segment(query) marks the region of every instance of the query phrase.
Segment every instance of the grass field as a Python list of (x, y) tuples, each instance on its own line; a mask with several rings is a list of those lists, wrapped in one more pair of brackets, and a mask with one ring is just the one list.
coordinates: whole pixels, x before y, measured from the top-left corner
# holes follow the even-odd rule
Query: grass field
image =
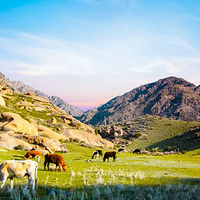
[[(74, 143), (67, 143), (68, 153), (61, 154), (64, 158), (68, 167), (68, 171), (55, 172), (55, 165), (50, 163), (51, 171), (44, 171), (43, 162), (44, 164), (44, 155), (39, 163), (38, 176), (38, 189), (34, 192), (28, 190), (27, 192), (22, 192), (22, 188), (27, 183), (27, 178), (19, 179), (14, 179), (14, 190), (9, 193), (9, 180), (7, 180), (5, 187), (1, 192), (0, 199), (199, 199), (200, 193), (200, 156), (198, 151), (188, 152), (187, 154), (159, 156), (143, 155), (137, 155), (130, 153), (123, 153), (117, 154), (116, 162), (106, 162), (102, 162), (102, 157), (91, 162), (84, 162), (90, 158), (94, 149), (84, 147)], [(0, 151), (0, 162), (12, 159), (19, 159), (26, 152), (20, 151)]]

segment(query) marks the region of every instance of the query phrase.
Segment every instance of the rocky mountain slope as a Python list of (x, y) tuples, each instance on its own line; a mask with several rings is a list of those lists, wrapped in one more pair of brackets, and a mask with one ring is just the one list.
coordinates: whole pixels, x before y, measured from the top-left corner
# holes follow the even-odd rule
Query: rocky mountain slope
[(196, 120), (200, 120), (200, 86), (196, 86), (193, 84), (181, 78), (173, 77), (168, 77), (149, 84), (143, 85), (128, 92), (121, 96), (117, 96), (105, 104), (99, 107), (95, 110), (86, 112), (80, 119), (83, 122), (94, 125), (109, 124), (116, 123), (122, 121), (128, 121), (134, 119), (132, 118), (143, 116), (147, 114), (170, 118), (173, 119), (189, 121)]
[(24, 94), (16, 93), (17, 89), (11, 84), (9, 80), (4, 77), (5, 76), (0, 75), (0, 146), (10, 149), (16, 148), (23, 149), (28, 149), (32, 148), (41, 149), (51, 149), (51, 151), (66, 151), (65, 144), (70, 141), (74, 141), (82, 143), (84, 145), (103, 147), (113, 147), (113, 143), (107, 140), (103, 139), (100, 135), (95, 133), (94, 129), (90, 126), (83, 123), (79, 121), (46, 99), (35, 95), (32, 93), (28, 93)]
[(37, 90), (30, 86), (26, 85), (20, 81), (12, 81), (11, 80), (10, 85), (12, 84), (14, 89), (14, 91), (19, 92), (23, 94), (30, 92), (38, 96), (48, 100), (54, 104), (59, 107), (67, 113), (75, 117), (78, 117), (82, 116), (83, 112), (78, 108), (65, 102), (65, 101), (60, 98), (56, 96), (49, 96), (38, 90)]

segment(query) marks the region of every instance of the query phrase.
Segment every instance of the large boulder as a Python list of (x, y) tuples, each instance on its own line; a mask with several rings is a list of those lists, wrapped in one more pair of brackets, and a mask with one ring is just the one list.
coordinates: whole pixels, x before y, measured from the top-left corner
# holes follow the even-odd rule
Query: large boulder
[(93, 133), (95, 133), (94, 128), (89, 125), (85, 124), (81, 122), (69, 115), (64, 115), (60, 116), (60, 117), (65, 124), (70, 126), (73, 127), (74, 127), (80, 130), (85, 130), (87, 132), (95, 134)]
[(98, 133), (97, 135), (92, 133), (91, 133), (81, 130), (66, 129), (62, 134), (68, 138), (75, 141), (79, 142), (83, 142), (89, 145), (103, 147), (109, 147), (113, 148), (114, 146), (115, 145), (111, 142), (102, 138)]
[(24, 140), (28, 143), (32, 145), (33, 145), (37, 146), (37, 148), (45, 149), (49, 149), (53, 152), (59, 151), (63, 151), (63, 148), (59, 141), (56, 139), (50, 138), (39, 136), (29, 136), (23, 135), (25, 136), (18, 137), (23, 140)]
[(31, 145), (28, 143), (14, 137), (7, 134), (0, 134), (0, 146), (6, 148), (10, 150), (14, 149), (20, 146), (21, 146), (23, 150), (29, 150), (31, 149)]
[(0, 97), (0, 106), (5, 107), (6, 105), (3, 97), (2, 96), (1, 94)]
[(23, 134), (32, 135), (38, 135), (38, 132), (35, 126), (31, 124), (26, 120), (22, 118), (19, 114), (7, 112), (5, 112), (1, 114), (2, 118), (2, 122), (0, 124), (1, 129), (5, 131), (11, 131), (9, 130)]
[(68, 141), (68, 138), (64, 135), (57, 133), (46, 127), (42, 125), (38, 125), (38, 131), (40, 136), (43, 136), (59, 140)]

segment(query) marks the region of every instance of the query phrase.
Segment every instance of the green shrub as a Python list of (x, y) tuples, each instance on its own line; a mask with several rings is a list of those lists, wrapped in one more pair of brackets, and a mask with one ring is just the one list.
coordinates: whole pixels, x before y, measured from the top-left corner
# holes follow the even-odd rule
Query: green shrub
[(139, 138), (142, 134), (139, 132), (135, 133), (134, 133), (133, 137), (135, 138)]
[(69, 138), (70, 142), (75, 142), (80, 143), (80, 139), (78, 138)]
[(182, 153), (185, 154), (186, 154), (187, 150), (182, 150)]
[(81, 128), (81, 124), (79, 123), (77, 123), (76, 126), (77, 129), (80, 129)]
[(13, 148), (16, 150), (24, 150), (24, 146), (22, 145), (18, 145)]
[(95, 128), (95, 134), (98, 135), (99, 131), (99, 129), (97, 128)]

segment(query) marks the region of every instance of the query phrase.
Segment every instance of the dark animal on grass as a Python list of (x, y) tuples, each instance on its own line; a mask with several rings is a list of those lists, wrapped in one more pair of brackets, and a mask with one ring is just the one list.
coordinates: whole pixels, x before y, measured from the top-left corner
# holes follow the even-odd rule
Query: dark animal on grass
[(94, 151), (92, 155), (92, 159), (97, 158), (103, 155), (102, 152), (102, 150), (98, 150)]
[(99, 152), (98, 151), (94, 151), (91, 158), (94, 159), (98, 158), (99, 156)]
[(123, 152), (124, 153), (125, 152), (125, 148), (121, 147), (123, 148), (119, 148), (117, 151), (118, 153)]
[(102, 150), (95, 150), (98, 151), (99, 155), (100, 156), (98, 157), (103, 156)]
[(141, 154), (141, 150), (140, 149), (136, 149), (132, 152), (134, 153)]
[(28, 151), (24, 157), (23, 158), (23, 159), (34, 158), (38, 157), (38, 163), (40, 160), (41, 152), (35, 150), (31, 150), (29, 151)]
[(67, 170), (67, 166), (62, 156), (57, 154), (56, 154), (49, 153), (45, 155), (44, 167), (44, 171), (46, 168), (46, 164), (48, 168), (49, 171), (49, 167), (50, 163), (52, 163), (56, 164), (56, 170), (57, 172), (57, 167), (59, 167), (61, 173), (62, 169), (61, 171), (61, 166), (65, 172)]
[(19, 178), (21, 178), (25, 176), (28, 176), (28, 180), (27, 184), (24, 188), (24, 190), (27, 189), (31, 182), (32, 182), (32, 190), (34, 190), (36, 185), (37, 188), (37, 175), (38, 163), (34, 161), (30, 160), (21, 161), (17, 160), (11, 160), (9, 161), (5, 161), (1, 164), (0, 165), (0, 180), (2, 180), (2, 182), (1, 189), (2, 189), (7, 179), (10, 178), (10, 188), (12, 191), (13, 187), (13, 179), (14, 177)]
[(116, 159), (116, 152), (114, 151), (110, 152), (106, 152), (104, 155), (103, 160), (104, 163), (106, 160), (106, 158), (109, 162), (109, 157), (112, 157), (114, 162)]

